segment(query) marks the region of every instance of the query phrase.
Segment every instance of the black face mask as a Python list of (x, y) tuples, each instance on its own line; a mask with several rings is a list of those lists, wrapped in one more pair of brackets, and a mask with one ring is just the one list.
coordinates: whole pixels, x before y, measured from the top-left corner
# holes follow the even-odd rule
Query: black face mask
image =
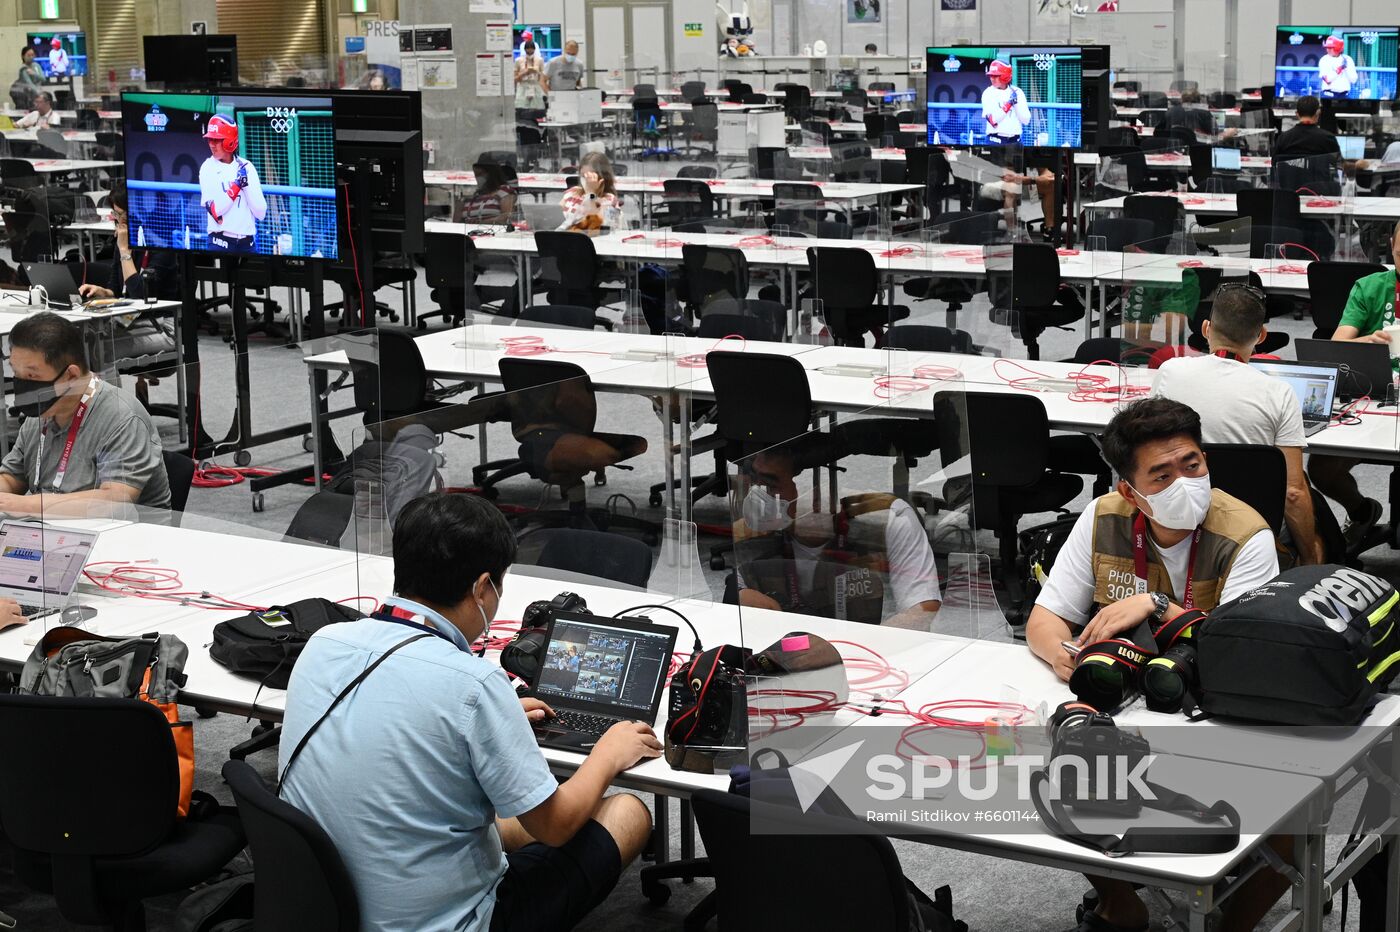
[(15, 402), (12, 408), (24, 417), (40, 417), (59, 397), (55, 387), (59, 377), (48, 381), (23, 379), (16, 377), (13, 381), (13, 390)]

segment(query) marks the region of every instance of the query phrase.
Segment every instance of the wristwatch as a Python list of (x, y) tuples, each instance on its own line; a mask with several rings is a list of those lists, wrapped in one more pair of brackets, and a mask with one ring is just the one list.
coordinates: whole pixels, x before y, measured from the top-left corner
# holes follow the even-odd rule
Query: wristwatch
[(120, 253), (119, 252), (119, 256), (122, 261), (132, 261), (132, 253), (128, 252)]
[(1151, 617), (1154, 621), (1161, 621), (1168, 610), (1170, 606), (1170, 599), (1167, 594), (1160, 592), (1149, 592), (1148, 595), (1152, 601), (1154, 606)]

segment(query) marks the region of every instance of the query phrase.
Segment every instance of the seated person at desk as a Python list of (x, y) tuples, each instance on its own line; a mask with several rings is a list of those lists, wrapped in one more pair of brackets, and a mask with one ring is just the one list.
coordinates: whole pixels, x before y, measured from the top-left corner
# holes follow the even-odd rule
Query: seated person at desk
[[(1199, 90), (1188, 88), (1181, 93), (1180, 100), (1170, 101), (1161, 126), (1165, 128), (1180, 126), (1190, 129), (1199, 137), (1204, 137), (1213, 139), (1217, 137), (1213, 115), (1209, 109), (1202, 105), (1202, 100)], [(1219, 134), (1219, 138), (1229, 138), (1237, 135), (1237, 130), (1231, 126)]]
[(1203, 332), (1211, 348), (1209, 355), (1171, 359), (1158, 369), (1152, 393), (1184, 403), (1199, 414), (1205, 443), (1258, 444), (1279, 447), (1284, 454), (1287, 470), (1285, 520), (1301, 563), (1323, 563), (1322, 543), (1317, 535), (1310, 488), (1303, 467), (1303, 449), (1306, 444), (1299, 400), (1287, 383), (1249, 366), (1248, 360), (1265, 334), (1266, 311), (1262, 294), (1246, 286), (1229, 283), (1216, 289), (1211, 318), (1203, 323)]
[[(1198, 415), (1186, 405), (1159, 396), (1128, 404), (1110, 421), (1103, 436), (1103, 455), (1121, 479), (1117, 489), (1094, 501), (1079, 518), (1059, 553), (1028, 620), (1026, 641), (1035, 655), (1049, 664), (1060, 679), (1069, 680), (1075, 660), (1061, 643), (1072, 639), (1081, 646), (1125, 633), (1148, 619), (1167, 620), (1189, 607), (1207, 611), (1272, 579), (1279, 572), (1273, 535), (1254, 509), (1210, 486)], [(1148, 912), (1128, 881), (1089, 876), (1101, 902), (1095, 912), (1085, 914), (1078, 932), (1146, 932)], [(1273, 871), (1261, 871), (1245, 883), (1226, 904), (1220, 930), (1252, 930), (1289, 884)], [(1137, 578), (1136, 558), (1145, 557), (1148, 579)], [(1135, 554), (1134, 538), (1148, 542)]]
[(89, 513), (104, 503), (170, 509), (171, 498), (160, 438), (147, 413), (131, 394), (88, 370), (80, 327), (49, 311), (26, 317), (12, 330), (10, 362), (14, 373), (15, 406), (25, 417), (12, 448), (0, 463), (0, 512), (12, 514)]
[(735, 525), (737, 594), (739, 605), (928, 630), (941, 605), (937, 567), (925, 530), (910, 505), (891, 495), (871, 493), (843, 498), (838, 516), (810, 510), (796, 487), (800, 453), (790, 445), (775, 447), (753, 456), (748, 467), (752, 483), (743, 501), (743, 518)]
[[(114, 179), (109, 195), (111, 216), (115, 229), (115, 247), (107, 275), (98, 282), (83, 283), (78, 290), (84, 299), (120, 298), (180, 300), (178, 269), (174, 252), (156, 251), (130, 246), (128, 222), (128, 202), (126, 185), (123, 179)], [(150, 295), (146, 291), (148, 281), (151, 289)]]
[(603, 226), (616, 227), (621, 215), (621, 198), (617, 195), (614, 173), (609, 159), (602, 152), (588, 152), (579, 162), (579, 185), (569, 188), (560, 201), (564, 217), (559, 229), (584, 232), (598, 231)]
[(16, 122), (16, 126), (23, 129), (46, 127), (53, 127), (59, 125), (59, 114), (53, 107), (54, 103), (52, 95), (46, 91), (41, 91), (34, 98), (34, 109)]
[[(1397, 304), (1400, 304), (1400, 281), (1394, 268), (1360, 278), (1352, 287), (1339, 324), (1331, 340), (1389, 344), (1393, 336), (1385, 329), (1395, 325)], [(1353, 457), (1315, 454), (1310, 458), (1309, 465), (1314, 484), (1324, 495), (1343, 506), (1349, 519), (1342, 529), (1349, 548), (1360, 545), (1383, 514), (1383, 504), (1362, 494), (1352, 473), (1353, 468), (1363, 460)], [(1393, 230), (1391, 241), (1392, 262), (1400, 263), (1400, 222)], [(1384, 397), (1385, 386), (1373, 387), (1373, 395)]]
[(1335, 136), (1319, 125), (1321, 102), (1317, 97), (1306, 95), (1299, 98), (1295, 106), (1297, 124), (1280, 134), (1275, 144), (1273, 155), (1276, 160), (1300, 156), (1323, 156), (1334, 155), (1340, 159), (1340, 147)]
[(518, 194), (513, 170), (507, 178), (508, 167), (492, 162), (477, 162), (472, 169), (477, 184), (472, 194), (458, 205), (454, 221), (467, 224), (490, 224), (503, 225), (510, 222), (515, 211)]
[[(433, 494), (411, 501), (394, 526), (394, 594), (371, 618), (325, 627), (311, 638), (290, 679), (278, 766), (282, 798), (315, 819), (334, 842), (355, 885), (362, 929), (569, 930), (610, 894), (624, 867), (641, 853), (652, 826), (645, 806), (634, 795), (602, 795), (621, 772), (661, 753), (661, 743), (646, 723), (621, 722), (606, 732), (572, 776), (560, 784), (538, 747), (529, 722), (554, 715), (541, 700), (518, 698), (502, 669), (470, 652), (499, 610), (506, 574), (517, 548), (512, 528), (491, 504), (474, 496)], [(337, 706), (337, 696), (359, 677), (359, 683)]]

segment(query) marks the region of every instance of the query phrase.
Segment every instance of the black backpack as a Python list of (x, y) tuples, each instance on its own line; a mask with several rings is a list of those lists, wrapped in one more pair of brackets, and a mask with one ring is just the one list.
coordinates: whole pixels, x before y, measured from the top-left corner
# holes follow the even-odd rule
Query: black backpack
[(235, 673), (255, 678), (265, 687), (287, 689), (293, 666), (310, 637), (319, 629), (333, 623), (358, 620), (366, 616), (352, 608), (320, 598), (309, 598), (283, 606), (273, 606), (263, 611), (253, 612), (216, 624), (209, 655), (217, 662)]
[(1400, 637), (1395, 630), (1400, 593), (1380, 577), (1338, 565), (1296, 567), (1211, 612), (1199, 625), (1194, 638), (1198, 656), (1199, 708), (1209, 714), (1290, 725), (1349, 725), (1361, 722), (1378, 691), (1383, 691), (1400, 669)]

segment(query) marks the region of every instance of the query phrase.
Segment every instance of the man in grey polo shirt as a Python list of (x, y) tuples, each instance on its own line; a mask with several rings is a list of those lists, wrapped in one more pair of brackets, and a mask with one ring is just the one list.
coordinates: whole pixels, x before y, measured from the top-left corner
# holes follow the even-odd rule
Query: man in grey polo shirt
[(10, 337), (16, 407), (26, 418), (11, 449), (0, 463), (0, 512), (12, 514), (88, 513), (93, 509), (125, 504), (168, 510), (172, 501), (159, 436), (146, 411), (132, 395), (88, 370), (80, 327), (56, 314), (45, 312), (28, 317), (14, 328)]
[(584, 65), (578, 57), (579, 46), (576, 40), (568, 40), (564, 46), (563, 53), (548, 62), (545, 68), (546, 88), (547, 92), (578, 90), (585, 82)]

